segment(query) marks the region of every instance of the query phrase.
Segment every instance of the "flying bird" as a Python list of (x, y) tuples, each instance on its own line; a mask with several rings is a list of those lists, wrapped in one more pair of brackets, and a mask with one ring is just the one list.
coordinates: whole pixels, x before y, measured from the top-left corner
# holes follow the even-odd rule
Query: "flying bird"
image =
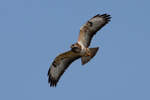
[(89, 20), (82, 26), (81, 26), (77, 43), (75, 43), (70, 46), (71, 48), (72, 49), (68, 51), (60, 54), (55, 58), (50, 67), (48, 71), (48, 81), (50, 84), (50, 86), (56, 86), (59, 80), (62, 75), (72, 62), (80, 58), (81, 58), (82, 65), (83, 65), (90, 61), (96, 54), (99, 48), (99, 47), (92, 48), (88, 48), (90, 45), (92, 38), (96, 33), (99, 30), (110, 21), (110, 15), (106, 14), (101, 14), (103, 15), (98, 14), (97, 15), (93, 17)]
[[(82, 56), (81, 59), (82, 65), (86, 64), (91, 58), (90, 57), (92, 56), (88, 47), (90, 46), (91, 41), (93, 37), (96, 33), (99, 30), (110, 21), (110, 17), (111, 19), (110, 15), (105, 14), (99, 15), (101, 14), (97, 14), (97, 15), (93, 17), (83, 25), (80, 29), (79, 35), (77, 43), (71, 45), (71, 49), (74, 51), (76, 51), (84, 53), (86, 56)], [(86, 57), (87, 55), (89, 57)], [(97, 49), (96, 47), (95, 49)]]

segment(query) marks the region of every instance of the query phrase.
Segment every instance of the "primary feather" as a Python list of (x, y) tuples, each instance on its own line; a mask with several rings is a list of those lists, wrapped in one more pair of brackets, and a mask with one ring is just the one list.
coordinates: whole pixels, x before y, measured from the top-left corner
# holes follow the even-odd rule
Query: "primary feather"
[(99, 30), (110, 21), (110, 17), (111, 19), (110, 15), (106, 14), (101, 14), (103, 15), (98, 14), (97, 15), (93, 17), (83, 25), (80, 29), (79, 37), (78, 38), (78, 43), (83, 46), (87, 48), (88, 48), (91, 42), (92, 37), (95, 35), (98, 30)]
[(86, 64), (89, 61), (95, 56), (97, 51), (98, 51), (98, 47), (96, 48), (88, 48), (90, 45), (92, 38), (96, 33), (99, 30), (110, 21), (110, 15), (104, 14), (100, 15), (100, 13), (92, 18), (85, 24), (80, 28), (80, 34), (79, 32), (78, 42), (72, 45), (71, 46), (71, 50), (63, 53), (57, 56), (51, 65), (48, 72), (48, 81), (50, 84), (50, 86), (56, 86), (60, 78), (63, 74), (65, 71), (73, 61), (77, 60), (77, 59), (82, 57), (82, 64)]
[(62, 75), (72, 62), (81, 57), (79, 53), (76, 53), (72, 51), (68, 51), (66, 52), (61, 54), (56, 57), (51, 66), (48, 72), (48, 77), (49, 75), (48, 81), (50, 84), (50, 86), (56, 86), (57, 84), (57, 83)]

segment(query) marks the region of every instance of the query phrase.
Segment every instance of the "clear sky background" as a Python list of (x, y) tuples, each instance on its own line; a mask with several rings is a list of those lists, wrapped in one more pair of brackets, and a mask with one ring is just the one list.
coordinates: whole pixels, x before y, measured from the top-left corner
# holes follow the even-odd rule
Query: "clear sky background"
[[(150, 0), (0, 0), (0, 100), (73, 100), (150, 100), (150, 18)], [(56, 88), (50, 88), (48, 82), (47, 72), (52, 61), (58, 54), (68, 50), (71, 44), (77, 41), (78, 34), (80, 26), (84, 24), (90, 18), (97, 14), (109, 13), (112, 17), (112, 21), (96, 34), (92, 41), (91, 47), (101, 46), (96, 56), (89, 63), (82, 67), (80, 60), (75, 61), (64, 74), (61, 78)]]

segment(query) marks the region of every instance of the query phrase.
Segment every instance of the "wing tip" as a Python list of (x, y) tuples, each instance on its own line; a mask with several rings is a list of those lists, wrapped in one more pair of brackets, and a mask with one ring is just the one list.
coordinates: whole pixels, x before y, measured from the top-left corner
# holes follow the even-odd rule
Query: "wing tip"
[(58, 80), (54, 79), (49, 73), (48, 75), (49, 79), (48, 77), (48, 82), (50, 85), (50, 87), (56, 87)]
[(108, 23), (112, 17), (111, 16), (111, 15), (104, 13), (106, 14), (102, 14), (101, 17), (103, 17)]
[(100, 17), (105, 18), (103, 19), (107, 22), (109, 22), (112, 17), (110, 17), (112, 16), (106, 13), (103, 14), (98, 14), (93, 17), (93, 18), (98, 17)]

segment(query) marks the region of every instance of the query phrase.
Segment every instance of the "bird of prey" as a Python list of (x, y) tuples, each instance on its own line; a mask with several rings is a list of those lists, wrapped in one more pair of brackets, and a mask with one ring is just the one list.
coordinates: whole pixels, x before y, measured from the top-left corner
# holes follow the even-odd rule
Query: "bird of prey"
[(54, 60), (51, 65), (48, 72), (48, 81), (50, 84), (50, 86), (56, 86), (59, 80), (62, 75), (72, 62), (80, 58), (81, 58), (82, 65), (83, 65), (90, 61), (96, 54), (99, 48), (99, 47), (92, 48), (88, 48), (90, 45), (92, 38), (96, 33), (99, 30), (110, 21), (111, 18), (110, 15), (106, 14), (101, 14), (103, 15), (98, 14), (97, 15), (93, 17), (89, 20), (82, 26), (81, 26), (77, 43), (71, 45), (71, 50), (68, 51), (58, 55)]
[[(95, 16), (85, 23), (80, 29), (79, 35), (77, 43), (71, 45), (71, 49), (75, 51), (78, 50), (80, 52), (85, 53), (85, 55), (89, 56), (87, 57), (83, 56), (81, 57), (82, 65), (86, 64), (91, 58), (90, 58), (91, 56), (90, 51), (88, 47), (89, 47), (93, 36), (95, 35), (98, 30), (99, 30), (110, 21), (110, 17), (111, 19), (110, 15), (105, 14), (101, 15), (99, 14)], [(97, 49), (96, 47), (95, 49)]]

